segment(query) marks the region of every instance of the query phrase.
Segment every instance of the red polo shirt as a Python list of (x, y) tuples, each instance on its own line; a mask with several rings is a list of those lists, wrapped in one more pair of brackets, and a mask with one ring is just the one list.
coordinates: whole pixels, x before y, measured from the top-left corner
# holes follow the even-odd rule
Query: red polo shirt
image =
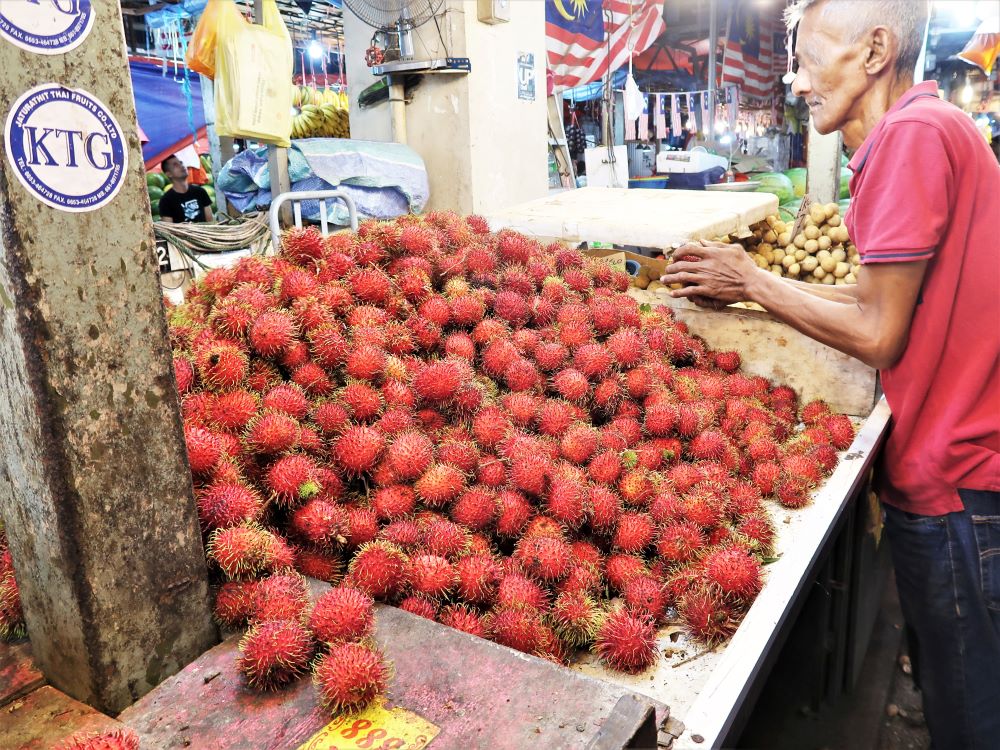
[(935, 516), (964, 509), (957, 488), (1000, 491), (1000, 165), (968, 115), (938, 98), (935, 81), (917, 84), (900, 99), (870, 133), (850, 163), (852, 203), (844, 221), (864, 264), (929, 260), (903, 358), (881, 373), (882, 386), (894, 417), (883, 460), (883, 498), (904, 511)]

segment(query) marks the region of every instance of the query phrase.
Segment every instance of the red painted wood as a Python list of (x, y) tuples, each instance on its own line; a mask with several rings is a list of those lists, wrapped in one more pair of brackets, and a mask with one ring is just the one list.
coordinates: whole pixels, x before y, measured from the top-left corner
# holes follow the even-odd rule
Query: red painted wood
[(45, 680), (41, 672), (35, 668), (31, 653), (30, 643), (26, 641), (15, 643), (8, 643), (0, 641), (0, 707), (1, 707), (43, 685)]
[(120, 727), (119, 722), (71, 698), (50, 686), (44, 686), (23, 697), (15, 700), (0, 710), (0, 748), (7, 750), (47, 750), (77, 732), (97, 733)]

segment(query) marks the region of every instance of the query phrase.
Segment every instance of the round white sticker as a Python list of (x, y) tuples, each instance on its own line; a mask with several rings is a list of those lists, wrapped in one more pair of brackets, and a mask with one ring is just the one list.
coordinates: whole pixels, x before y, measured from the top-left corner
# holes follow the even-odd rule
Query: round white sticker
[(22, 185), (48, 206), (65, 211), (80, 212), (95, 210), (110, 202), (122, 186), (128, 166), (128, 152), (121, 128), (109, 109), (89, 92), (69, 88), (53, 83), (47, 83), (25, 92), (14, 104), (6, 120), (5, 133), (8, 160)]
[(91, 0), (0, 0), (0, 35), (22, 49), (41, 54), (59, 54), (74, 48), (83, 42), (93, 26), (94, 16)]

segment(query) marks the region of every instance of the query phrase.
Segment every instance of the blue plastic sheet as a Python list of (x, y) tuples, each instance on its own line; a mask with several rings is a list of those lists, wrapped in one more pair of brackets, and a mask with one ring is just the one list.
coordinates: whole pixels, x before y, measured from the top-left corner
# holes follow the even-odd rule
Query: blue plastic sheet
[[(130, 71), (139, 123), (149, 140), (143, 147), (144, 161), (153, 158), (192, 136), (192, 125), (196, 132), (205, 126), (206, 120), (202, 103), (200, 77), (182, 68), (176, 69), (176, 78), (173, 64), (168, 66), (168, 74), (164, 77), (161, 66), (140, 62), (130, 62)], [(183, 77), (187, 73), (190, 90), (190, 101), (185, 94)]]

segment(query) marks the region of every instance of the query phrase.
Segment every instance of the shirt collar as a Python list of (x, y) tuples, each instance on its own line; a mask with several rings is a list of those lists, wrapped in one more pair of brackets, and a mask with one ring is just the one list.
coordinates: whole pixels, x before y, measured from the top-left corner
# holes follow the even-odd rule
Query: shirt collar
[(887, 113), (876, 125), (856, 151), (848, 165), (849, 169), (856, 172), (859, 163), (864, 157), (873, 141), (881, 129), (881, 126), (890, 115), (900, 110), (907, 105), (917, 96), (924, 94), (939, 95), (937, 81), (929, 80), (914, 85), (896, 101)]

